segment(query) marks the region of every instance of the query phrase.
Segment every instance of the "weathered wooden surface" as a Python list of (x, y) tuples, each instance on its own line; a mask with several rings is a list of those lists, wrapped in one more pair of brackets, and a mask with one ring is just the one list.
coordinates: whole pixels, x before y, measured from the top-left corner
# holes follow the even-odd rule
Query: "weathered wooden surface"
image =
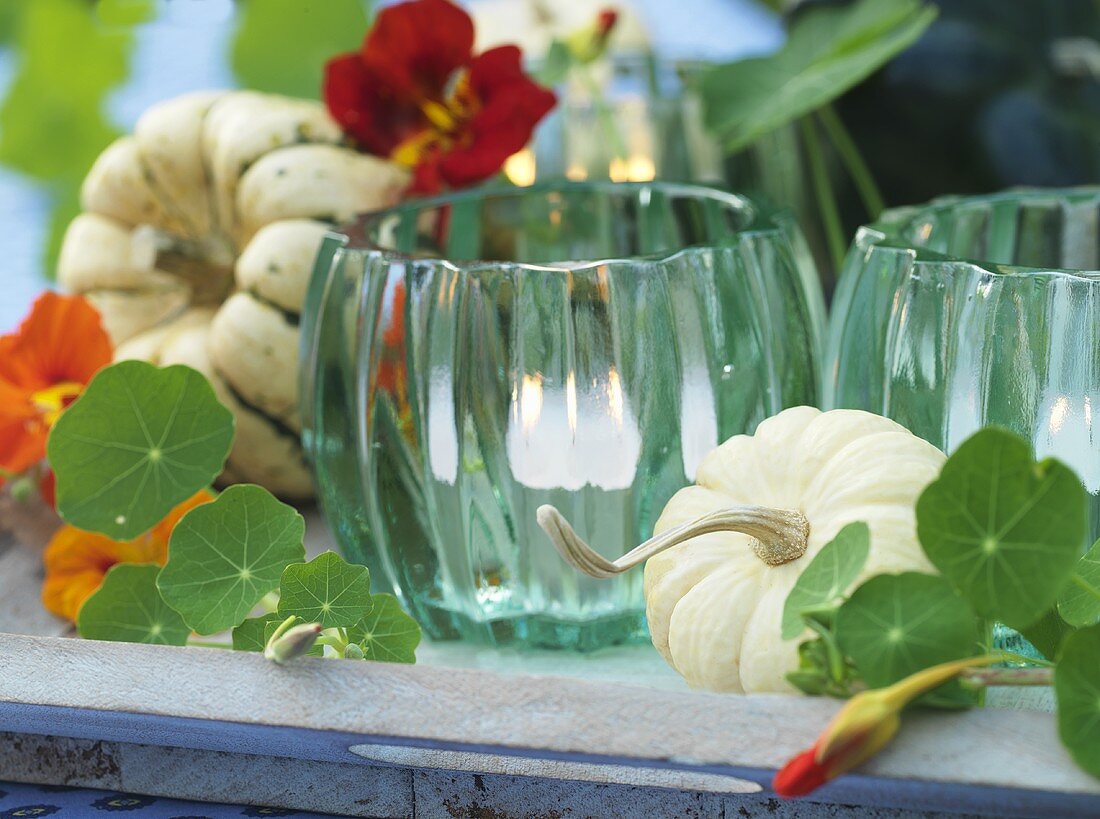
[[(223, 651), (95, 643), (56, 638), (69, 628), (40, 609), (41, 547), (57, 523), (41, 509), (0, 499), (0, 630), (41, 636), (0, 635), (0, 732), (0, 778), (88, 785), (185, 798), (236, 801), (373, 816), (831, 816), (846, 812), (895, 817), (943, 811), (1005, 816), (1100, 816), (1100, 783), (1079, 772), (1061, 748), (1049, 713), (989, 711), (913, 716), (899, 740), (861, 773), (824, 788), (820, 802), (777, 803), (766, 790), (775, 767), (809, 743), (838, 706), (834, 701), (780, 696), (734, 697), (693, 693), (646, 647), (617, 649), (595, 655), (502, 651), (458, 645), (425, 646), (418, 667), (308, 660), (280, 669), (256, 656)], [(327, 537), (312, 518), (310, 552), (328, 548)], [(337, 786), (316, 792), (309, 783), (331, 779)]]
[[(480, 765), (501, 772), (500, 756), (629, 767), (724, 775), (766, 785), (777, 765), (809, 743), (838, 705), (833, 701), (781, 696), (725, 696), (661, 691), (563, 678), (508, 676), (474, 670), (308, 660), (278, 668), (257, 656), (210, 650), (112, 644), (18, 636), (0, 637), (0, 730), (346, 763), (364, 760), (349, 749), (366, 744), (492, 755)], [(1094, 815), (1100, 811), (1100, 783), (1076, 769), (1058, 742), (1049, 714), (980, 710), (962, 714), (913, 714), (899, 740), (857, 776), (848, 777), (822, 790), (822, 800), (886, 807), (985, 812), (995, 815)], [(465, 768), (480, 764), (469, 756)]]
[[(597, 818), (687, 816), (709, 819), (741, 817), (831, 817), (857, 810), (811, 802), (786, 803), (764, 795), (727, 794), (705, 790), (684, 792), (662, 788), (578, 780), (376, 766), (301, 762), (289, 766), (285, 760), (262, 756), (154, 747), (122, 743), (0, 733), (0, 768), (9, 780), (88, 787), (179, 798), (221, 800), (355, 816), (447, 818), (461, 817), (561, 819), (570, 816)], [(915, 819), (927, 815), (911, 810), (875, 808), (858, 810), (859, 815), (876, 819)]]

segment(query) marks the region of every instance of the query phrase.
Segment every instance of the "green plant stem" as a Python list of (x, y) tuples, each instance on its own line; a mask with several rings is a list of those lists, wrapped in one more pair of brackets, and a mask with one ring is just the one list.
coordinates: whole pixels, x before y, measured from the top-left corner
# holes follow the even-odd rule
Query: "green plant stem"
[(189, 638), (186, 646), (193, 647), (212, 648), (232, 650), (232, 645), (223, 642), (200, 640)]
[(1050, 686), (1053, 681), (1054, 668), (1043, 667), (1039, 668), (973, 668), (962, 671), (959, 676), (960, 681), (967, 687), (976, 688), (984, 688), (992, 686)]
[(349, 642), (346, 629), (340, 628), (335, 629), (326, 629), (318, 639), (319, 644), (330, 646), (342, 656)]
[(821, 149), (818, 140), (818, 135), (810, 117), (803, 117), (799, 122), (805, 151), (810, 168), (811, 179), (830, 256), (834, 266), (834, 273), (839, 272), (845, 251), (845, 242), (835, 195)]
[(809, 607), (801, 610), (801, 616), (806, 620), (815, 620), (826, 627), (831, 627), (835, 618), (836, 613), (839, 608), (839, 603), (834, 603), (816, 607)]
[(1035, 658), (1012, 652), (1003, 651), (998, 653), (1003, 662), (1020, 663), (1030, 667), (1037, 666), (1047, 668), (1053, 668), (1055, 663), (1044, 658)]
[(846, 667), (843, 654), (837, 644), (832, 630), (817, 620), (810, 619), (806, 621), (808, 626), (820, 636), (826, 649), (829, 665), (829, 671), (833, 682), (843, 685), (846, 675)]
[(816, 110), (816, 114), (828, 137), (852, 179), (868, 214), (873, 221), (886, 209), (884, 199), (864, 158), (843, 122), (829, 103)]
[(271, 646), (296, 623), (299, 618), (295, 615), (291, 615), (284, 620), (278, 626), (267, 641), (267, 647)]
[(628, 150), (616, 123), (613, 110), (604, 97), (603, 89), (599, 87), (587, 66), (580, 66), (577, 71), (586, 89), (590, 95), (600, 121), (612, 146), (613, 157), (626, 161)]

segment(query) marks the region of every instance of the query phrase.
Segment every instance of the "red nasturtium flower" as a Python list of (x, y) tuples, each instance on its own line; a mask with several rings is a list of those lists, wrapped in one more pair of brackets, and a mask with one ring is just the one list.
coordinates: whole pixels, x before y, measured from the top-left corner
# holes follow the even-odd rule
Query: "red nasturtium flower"
[(214, 495), (206, 490), (202, 490), (175, 507), (167, 517), (149, 531), (130, 541), (117, 541), (101, 534), (85, 531), (69, 525), (62, 526), (53, 536), (44, 552), (45, 578), (42, 589), (42, 601), (48, 611), (75, 622), (81, 605), (99, 588), (109, 569), (118, 563), (152, 563), (163, 565), (166, 560), (170, 535), (175, 526), (186, 513), (197, 506), (214, 500)]
[(474, 25), (468, 14), (448, 0), (412, 0), (382, 9), (359, 51), (332, 58), (325, 68), (324, 97), (331, 115), (364, 149), (415, 170), (411, 193), (433, 193), (446, 187), (460, 188), (485, 180), (500, 170), (509, 156), (526, 146), (537, 124), (557, 103), (553, 93), (537, 84), (523, 72), (521, 51), (515, 46), (500, 46), (474, 56)]
[[(24, 473), (44, 459), (47, 438), (50, 428), (67, 406), (75, 400), (95, 373), (112, 361), (112, 347), (96, 310), (84, 298), (47, 292), (36, 300), (29, 315), (15, 332), (0, 338), (0, 476)], [(47, 473), (42, 486), (48, 500), (52, 491), (52, 473)]]
[(862, 764), (885, 746), (900, 729), (901, 711), (913, 700), (952, 679), (966, 669), (999, 661), (998, 656), (985, 655), (945, 663), (922, 670), (888, 687), (860, 692), (851, 698), (838, 712), (811, 748), (796, 755), (774, 776), (773, 789), (782, 797), (796, 797), (808, 794), (837, 776)]

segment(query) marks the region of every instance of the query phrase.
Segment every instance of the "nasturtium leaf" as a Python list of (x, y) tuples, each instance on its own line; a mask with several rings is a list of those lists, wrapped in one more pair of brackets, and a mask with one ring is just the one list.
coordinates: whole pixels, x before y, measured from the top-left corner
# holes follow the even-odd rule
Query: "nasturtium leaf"
[(238, 626), (265, 594), (278, 588), (281, 575), (287, 565), (304, 560), (304, 520), (300, 514), (259, 486), (243, 484), (229, 487), (213, 502), (197, 507), (182, 518), (173, 530), (169, 543), (168, 559), (157, 581), (163, 597), (184, 619), (193, 630), (201, 634), (209, 634)]
[(1040, 653), (1049, 660), (1056, 661), (1059, 655), (1065, 638), (1075, 630), (1060, 617), (1056, 609), (1052, 609), (1031, 625), (1022, 629), (1020, 634)]
[(371, 609), (370, 579), (367, 567), (348, 563), (332, 551), (324, 553), (307, 563), (290, 565), (283, 572), (280, 585), (279, 613), (282, 618), (295, 614), (308, 623), (320, 623), (324, 628), (353, 626), (360, 622)]
[(278, 624), (282, 620), (277, 613), (268, 613), (261, 616), (246, 619), (232, 630), (232, 641), (233, 649), (239, 651), (263, 651), (266, 645), (266, 628), (269, 623)]
[(893, 575), (877, 575), (859, 586), (837, 612), (835, 626), (837, 642), (856, 667), (860, 676), (870, 687), (877, 688), (891, 684), (929, 666), (974, 655), (980, 642), (975, 614), (941, 577), (914, 572)]
[(392, 595), (380, 593), (373, 595), (373, 608), (361, 623), (347, 630), (349, 641), (358, 644), (363, 650), (365, 659), (386, 662), (415, 663), (415, 650), (421, 639), (421, 629), (415, 620), (405, 613), (397, 599)]
[(782, 619), (782, 639), (792, 639), (800, 635), (804, 630), (803, 612), (838, 607), (843, 601), (843, 593), (855, 579), (866, 562), (870, 547), (870, 534), (867, 525), (861, 521), (844, 526), (832, 540), (823, 547), (803, 570), (787, 598), (784, 607)]
[(1058, 613), (1069, 625), (1079, 627), (1089, 626), (1100, 622), (1100, 539), (1079, 561), (1067, 585), (1058, 598)]
[(1086, 535), (1086, 493), (1078, 477), (1063, 464), (1051, 458), (1035, 463), (1028, 442), (1004, 430), (987, 427), (964, 442), (945, 464), (939, 477), (924, 490), (916, 506), (918, 534), (926, 555), (941, 573), (970, 603), (981, 616), (1018, 628), (1028, 627), (1051, 608), (1072, 573)]
[(553, 39), (546, 53), (534, 75), (534, 79), (543, 86), (552, 87), (559, 85), (566, 79), (570, 70), (575, 64), (573, 54), (566, 43), (559, 39)]
[(814, 696), (824, 695), (845, 698), (851, 695), (851, 684), (856, 675), (855, 669), (849, 661), (839, 656), (833, 659), (834, 651), (823, 637), (819, 637), (801, 642), (798, 647), (799, 663), (798, 669), (786, 675), (786, 680), (804, 693)]
[(77, 628), (81, 636), (89, 639), (185, 646), (191, 632), (178, 613), (166, 604), (156, 586), (156, 579), (160, 568), (154, 564), (117, 564), (108, 571), (100, 587), (81, 607), (77, 621)]
[(1059, 733), (1063, 742), (1078, 765), (1087, 772), (1100, 777), (1100, 624), (1072, 633), (1065, 641), (1055, 673), (1054, 687), (1058, 708)]
[(913, 43), (937, 16), (935, 6), (918, 0), (857, 0), (849, 4), (811, 4), (794, 15), (786, 44), (776, 53), (717, 66), (704, 77), (702, 87), (706, 125), (721, 137), (729, 151), (737, 151), (770, 131), (794, 121), (839, 97)]
[(57, 480), (57, 509), (62, 518), (78, 528), (102, 533), (117, 540), (134, 539), (164, 518), (174, 507), (208, 485), (220, 473), (233, 438), (234, 424), (232, 413), (219, 403), (207, 379), (199, 372), (181, 365), (159, 368), (141, 361), (122, 361), (98, 372), (79, 399), (60, 416), (49, 435), (47, 454)]
[(341, 53), (359, 50), (369, 26), (367, 12), (370, 4), (364, 0), (325, 0), (321, 2), (305, 3), (300, 0), (249, 0), (238, 5), (239, 23), (231, 47), (231, 63), (240, 85), (251, 89), (303, 98), (319, 99), (322, 89), (323, 68), (326, 62)]

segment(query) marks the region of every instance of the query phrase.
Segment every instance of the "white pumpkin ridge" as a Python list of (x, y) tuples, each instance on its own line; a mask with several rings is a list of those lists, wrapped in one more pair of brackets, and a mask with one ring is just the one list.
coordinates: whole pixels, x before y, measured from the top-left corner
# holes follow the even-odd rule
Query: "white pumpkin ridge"
[(861, 411), (795, 407), (762, 422), (753, 435), (736, 435), (710, 453), (698, 468), (695, 485), (684, 488), (669, 501), (655, 527), (655, 537), (615, 561), (608, 561), (582, 541), (553, 508), (539, 509), (539, 521), (565, 559), (590, 576), (607, 578), (645, 561), (646, 614), (654, 646), (692, 687), (728, 692), (791, 692), (785, 675), (798, 667), (798, 639), (782, 640), (782, 608), (802, 569), (845, 525), (863, 520), (871, 531), (871, 550), (866, 564), (847, 591), (877, 573), (913, 571), (935, 572), (916, 539), (915, 501), (947, 460), (941, 451), (891, 420)]
[(331, 224), (394, 203), (409, 181), (407, 172), (391, 162), (347, 148), (342, 132), (320, 103), (248, 91), (190, 93), (154, 105), (141, 116), (133, 132), (105, 149), (86, 178), (82, 192), (83, 213), (69, 226), (58, 263), (59, 282), (69, 291), (83, 294), (98, 308), (116, 349), (116, 359), (139, 358), (163, 365), (182, 362), (203, 372), (237, 419), (237, 434), (223, 479), (256, 481), (286, 498), (307, 498), (313, 492), (299, 443), (297, 352), (299, 319), (316, 251)]

